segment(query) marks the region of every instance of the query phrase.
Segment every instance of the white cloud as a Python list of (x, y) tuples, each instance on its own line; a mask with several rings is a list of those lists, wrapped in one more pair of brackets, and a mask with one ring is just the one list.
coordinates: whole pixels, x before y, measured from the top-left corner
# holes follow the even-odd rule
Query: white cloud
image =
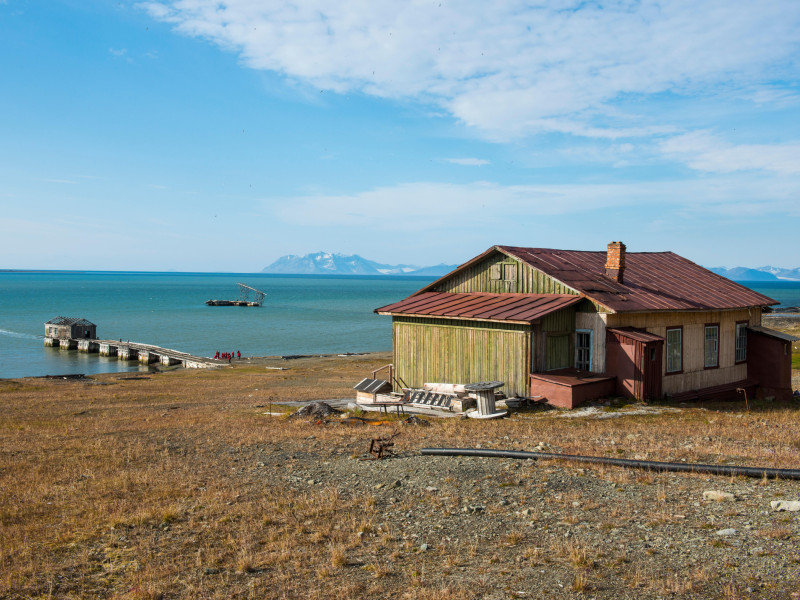
[(475, 158), (446, 158), (445, 161), (449, 163), (464, 166), (481, 166), (485, 165), (490, 164), (490, 160)]
[(796, 142), (769, 145), (763, 144), (743, 144), (735, 145), (724, 141), (706, 131), (699, 131), (676, 136), (661, 143), (661, 151), (668, 156), (683, 162), (695, 170), (716, 173), (730, 173), (736, 171), (758, 170), (771, 172), (781, 175), (800, 175), (800, 143)]
[(236, 54), (251, 68), (269, 70), (317, 88), (345, 93), (352, 91), (388, 98), (430, 101), (491, 139), (508, 139), (545, 131), (561, 131), (583, 136), (616, 138), (650, 135), (661, 129), (643, 125), (609, 109), (619, 99), (670, 92), (680, 95), (745, 92), (757, 102), (786, 101), (787, 94), (776, 81), (797, 77), (795, 56), (800, 49), (800, 2), (789, 0), (728, 0), (637, 2), (631, 0), (535, 2), (508, 0), (501, 2), (429, 0), (353, 0), (346, 2), (311, 0), (266, 3), (255, 0), (161, 0), (139, 4), (154, 18), (172, 23), (181, 33), (207, 39)]
[(113, 56), (120, 57), (125, 56), (127, 53), (127, 49), (123, 48), (121, 49), (109, 48), (109, 53), (113, 55)]
[(703, 216), (733, 216), (775, 214), (798, 217), (800, 212), (796, 199), (800, 193), (800, 178), (790, 178), (779, 181), (769, 177), (758, 178), (729, 175), (695, 180), (609, 184), (504, 185), (490, 182), (476, 182), (469, 184), (449, 184), (420, 182), (381, 187), (346, 195), (310, 195), (265, 201), (265, 208), (276, 213), (281, 221), (292, 224), (319, 227), (344, 227), (421, 233), (432, 230), (467, 231), (497, 227), (553, 215), (575, 215), (585, 219), (590, 212), (614, 207), (631, 206), (640, 212), (648, 208), (657, 208), (665, 213)]

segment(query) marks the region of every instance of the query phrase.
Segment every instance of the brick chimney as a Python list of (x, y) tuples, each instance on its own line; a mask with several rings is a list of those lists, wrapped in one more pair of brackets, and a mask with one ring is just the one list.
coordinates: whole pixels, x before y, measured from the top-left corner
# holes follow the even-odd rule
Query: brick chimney
[(625, 259), (626, 247), (624, 243), (616, 241), (608, 244), (607, 249), (607, 260), (605, 264), (605, 275), (610, 278), (620, 283), (623, 283), (623, 275), (625, 267)]

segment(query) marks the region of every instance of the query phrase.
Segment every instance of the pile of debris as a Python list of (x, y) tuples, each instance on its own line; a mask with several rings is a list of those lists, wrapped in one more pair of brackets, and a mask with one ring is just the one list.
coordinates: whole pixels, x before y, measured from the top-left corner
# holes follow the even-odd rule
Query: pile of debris
[(326, 418), (331, 416), (340, 414), (342, 412), (323, 402), (314, 402), (304, 406), (289, 416), (289, 418), (304, 417), (308, 417), (318, 419)]

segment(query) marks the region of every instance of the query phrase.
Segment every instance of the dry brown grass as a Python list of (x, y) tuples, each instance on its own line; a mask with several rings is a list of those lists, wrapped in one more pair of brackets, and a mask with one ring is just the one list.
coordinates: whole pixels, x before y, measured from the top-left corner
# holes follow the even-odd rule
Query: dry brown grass
[[(264, 469), (292, 469), (300, 452), (315, 452), (328, 461), (362, 455), (367, 434), (345, 427), (327, 427), (265, 415), (273, 401), (350, 397), (352, 384), (389, 359), (385, 356), (303, 359), (286, 364), (288, 371), (267, 370), (261, 365), (211, 371), (175, 371), (136, 381), (105, 374), (86, 382), (30, 379), (0, 383), (0, 597), (144, 598), (354, 598), (361, 597), (458, 599), (479, 597), (491, 588), (492, 570), (508, 568), (481, 544), (465, 542), (435, 559), (413, 553), (413, 546), (380, 526), (379, 507), (371, 494), (347, 494), (334, 487), (287, 488), (265, 485)], [(542, 440), (570, 453), (603, 454), (605, 446), (597, 441), (615, 439), (614, 455), (690, 461), (714, 462), (722, 458), (744, 464), (796, 467), (797, 411), (763, 405), (745, 414), (733, 404), (711, 410), (689, 409), (684, 414), (595, 421), (555, 419), (544, 413), (504, 421), (441, 420), (426, 428), (404, 429), (403, 451), (414, 452), (425, 445), (525, 449)], [(586, 591), (594, 559), (591, 549), (574, 541), (553, 549), (555, 558), (575, 570), (573, 591)], [(494, 548), (518, 553), (530, 562), (547, 560), (537, 541), (512, 531)], [(599, 466), (594, 473), (618, 484), (633, 485), (638, 476)], [(466, 563), (476, 579), (459, 576), (445, 581), (430, 571), (433, 564), (459, 572)], [(692, 589), (688, 582), (672, 578), (659, 584), (665, 591)], [(632, 570), (621, 581), (634, 588), (641, 585), (644, 575)], [(439, 511), (446, 502), (420, 497), (406, 502), (428, 502)], [(784, 528), (759, 533), (768, 538), (784, 538)], [(668, 501), (668, 490), (659, 490), (658, 501)], [(671, 518), (665, 508), (657, 518), (667, 521)], [(609, 528), (622, 515), (612, 513)], [(640, 483), (653, 483), (646, 474)]]

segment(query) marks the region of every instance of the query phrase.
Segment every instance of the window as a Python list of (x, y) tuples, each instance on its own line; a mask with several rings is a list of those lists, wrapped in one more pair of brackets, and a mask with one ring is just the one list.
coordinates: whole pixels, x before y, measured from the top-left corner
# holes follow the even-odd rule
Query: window
[(575, 353), (575, 369), (590, 371), (591, 369), (591, 330), (576, 330)]
[(747, 358), (747, 330), (748, 322), (736, 322), (735, 339), (735, 363), (745, 362)]
[(516, 264), (503, 264), (503, 280), (508, 281), (516, 281), (516, 277), (517, 271)]
[(682, 371), (682, 328), (666, 329), (666, 373), (678, 373)]
[(719, 324), (711, 324), (704, 327), (704, 368), (714, 368), (719, 366)]
[(497, 263), (489, 266), (489, 276), (490, 280), (517, 281), (517, 263)]

